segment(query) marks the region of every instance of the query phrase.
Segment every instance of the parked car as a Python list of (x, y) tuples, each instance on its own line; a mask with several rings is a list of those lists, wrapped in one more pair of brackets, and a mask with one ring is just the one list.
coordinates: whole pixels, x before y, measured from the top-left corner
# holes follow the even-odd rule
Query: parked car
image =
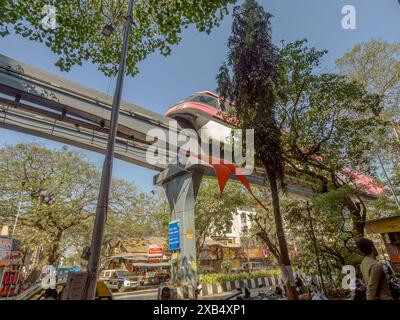
[(121, 269), (107, 269), (109, 270), (104, 270), (100, 272), (99, 276), (99, 280), (103, 280), (111, 290), (115, 290), (119, 292), (125, 292), (126, 290), (135, 289), (139, 286), (141, 281), (141, 277), (127, 270)]

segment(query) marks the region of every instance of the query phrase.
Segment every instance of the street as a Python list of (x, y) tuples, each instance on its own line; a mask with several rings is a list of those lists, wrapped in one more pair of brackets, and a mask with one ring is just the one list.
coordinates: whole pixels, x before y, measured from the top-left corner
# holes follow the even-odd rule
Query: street
[(118, 293), (113, 293), (113, 296), (115, 300), (156, 300), (157, 298), (157, 289), (146, 289), (148, 290), (128, 291), (130, 292)]
[[(122, 293), (113, 293), (113, 296), (115, 300), (156, 300), (157, 298), (157, 289), (148, 289), (146, 290), (133, 291)], [(226, 292), (219, 294), (214, 295), (205, 297), (200, 297), (199, 300), (219, 300), (229, 296), (236, 292), (236, 290), (234, 291)], [(252, 296), (257, 295), (258, 291), (258, 289), (252, 289), (254, 290), (250, 290)]]

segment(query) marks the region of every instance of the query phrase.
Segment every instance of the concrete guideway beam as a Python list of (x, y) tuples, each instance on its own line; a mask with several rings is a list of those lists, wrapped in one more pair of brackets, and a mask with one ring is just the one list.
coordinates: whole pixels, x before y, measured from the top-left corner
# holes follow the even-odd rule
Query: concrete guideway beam
[[(111, 113), (111, 103), (112, 97), (106, 95), (102, 93), (38, 69), (0, 54), (0, 93), (12, 96), (19, 95), (19, 99), (42, 106), (59, 113), (64, 112), (75, 117), (80, 117), (107, 130)], [(147, 132), (155, 127), (163, 131), (168, 135), (170, 119), (156, 113), (127, 102), (122, 101), (119, 120), (118, 135), (127, 138), (133, 139), (136, 141), (146, 142), (146, 136)], [(47, 112), (37, 108), (36, 113)]]
[[(111, 109), (111, 97), (97, 91), (10, 58), (0, 54), (0, 110), (4, 121), (0, 121), (0, 126), (8, 129), (22, 132), (65, 143), (97, 152), (104, 153), (109, 129), (109, 120)], [(159, 171), (165, 169), (166, 164), (149, 164), (144, 157), (148, 146), (154, 142), (146, 141), (146, 134), (152, 129), (160, 129), (169, 137), (169, 123), (171, 119), (127, 102), (122, 102), (118, 128), (116, 157), (143, 167)], [(299, 195), (309, 197), (312, 193), (310, 186), (294, 181), (293, 187), (288, 187), (289, 192), (293, 191)], [(255, 172), (248, 180), (256, 184), (268, 185), (262, 172)], [(174, 153), (175, 147), (170, 150), (168, 140), (163, 153)], [(206, 167), (204, 172), (214, 177), (214, 170), (210, 167)], [(177, 123), (177, 133), (182, 131)], [(162, 141), (158, 140), (156, 144), (160, 143), (162, 148)], [(24, 121), (17, 122), (23, 118)]]
[[(101, 137), (102, 140), (106, 139), (109, 132), (109, 122), (111, 111), (111, 97), (105, 94), (18, 61), (0, 54), (0, 108), (2, 103), (11, 105), (15, 117), (36, 118), (45, 118), (47, 123), (37, 121), (17, 123), (11, 123), (8, 119), (2, 122), (0, 117), (0, 126), (9, 129), (35, 135), (73, 145), (97, 152), (104, 153), (106, 144), (96, 145), (93, 141), (93, 137)], [(120, 151), (124, 146), (127, 151), (115, 153), (117, 158), (154, 170), (163, 170), (167, 164), (149, 164), (142, 155), (138, 156), (128, 150), (135, 150), (144, 154), (150, 144), (157, 145), (162, 152), (174, 156), (175, 146), (169, 147), (170, 139), (165, 140), (145, 141), (149, 130), (155, 129), (160, 130), (168, 137), (171, 132), (169, 126), (171, 119), (136, 105), (123, 101), (120, 112), (117, 138)], [(286, 175), (286, 185), (289, 192), (304, 198), (309, 198), (313, 196), (313, 185), (309, 182), (297, 178), (291, 175)], [(256, 168), (252, 175), (248, 177), (249, 183), (269, 186), (262, 168)], [(54, 134), (54, 130), (48, 130), (49, 123), (54, 122), (53, 126), (61, 131), (67, 131), (75, 133), (70, 137)], [(206, 175), (214, 176), (214, 170), (206, 165), (205, 171)], [(363, 198), (372, 200), (377, 197), (373, 194), (362, 194)], [(179, 124), (172, 131), (182, 132)], [(10, 114), (8, 106), (3, 112)], [(229, 178), (235, 179), (233, 175)], [(90, 130), (91, 134), (87, 134)]]

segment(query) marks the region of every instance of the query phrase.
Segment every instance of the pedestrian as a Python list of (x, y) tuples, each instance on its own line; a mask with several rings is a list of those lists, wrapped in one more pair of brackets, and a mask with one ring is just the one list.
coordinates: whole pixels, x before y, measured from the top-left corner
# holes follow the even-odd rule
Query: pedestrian
[(282, 297), (283, 292), (281, 287), (280, 286), (276, 286), (275, 289), (275, 293), (274, 291), (275, 295), (279, 298)]
[(296, 274), (295, 280), (295, 284), (298, 294), (302, 294), (303, 292), (303, 281), (299, 275), (300, 274)]
[(46, 289), (43, 295), (39, 300), (58, 300), (58, 293), (56, 289), (53, 289), (50, 288)]
[(171, 291), (169, 287), (168, 286), (164, 286), (166, 287), (162, 288), (160, 297), (162, 301), (163, 300), (171, 300)]
[(356, 243), (358, 248), (361, 252), (364, 257), (361, 263), (360, 268), (363, 276), (364, 282), (367, 288), (366, 295), (367, 300), (392, 300), (392, 297), (383, 267), (383, 265), (377, 261), (378, 252), (372, 241), (366, 238), (360, 238)]

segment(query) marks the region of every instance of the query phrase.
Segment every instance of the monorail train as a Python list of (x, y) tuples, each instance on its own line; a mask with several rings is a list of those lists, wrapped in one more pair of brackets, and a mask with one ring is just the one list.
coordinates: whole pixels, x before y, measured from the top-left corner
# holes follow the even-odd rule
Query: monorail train
[[(227, 116), (226, 110), (233, 107), (231, 103), (222, 101), (218, 95), (209, 91), (203, 91), (194, 94), (170, 108), (166, 111), (165, 115), (176, 120), (182, 128), (188, 128), (196, 130), (205, 129), (210, 132), (209, 137), (219, 139), (228, 137), (234, 127), (235, 120)], [(355, 184), (363, 189), (369, 195), (375, 198), (380, 196), (385, 193), (384, 187), (377, 184), (375, 180), (361, 173), (355, 172), (348, 168), (343, 168), (343, 173), (352, 177)], [(220, 106), (223, 102), (225, 106)]]
[[(214, 138), (220, 140), (221, 138), (225, 138), (230, 135), (233, 125), (228, 123), (227, 118), (227, 113), (222, 110), (227, 110), (232, 106), (227, 102), (222, 102), (219, 96), (209, 91), (205, 91), (196, 93), (168, 109), (165, 115), (174, 119), (179, 123), (182, 128), (193, 129), (197, 131), (201, 129), (206, 130), (210, 133), (210, 138)], [(224, 108), (221, 107), (221, 103), (225, 104)]]

